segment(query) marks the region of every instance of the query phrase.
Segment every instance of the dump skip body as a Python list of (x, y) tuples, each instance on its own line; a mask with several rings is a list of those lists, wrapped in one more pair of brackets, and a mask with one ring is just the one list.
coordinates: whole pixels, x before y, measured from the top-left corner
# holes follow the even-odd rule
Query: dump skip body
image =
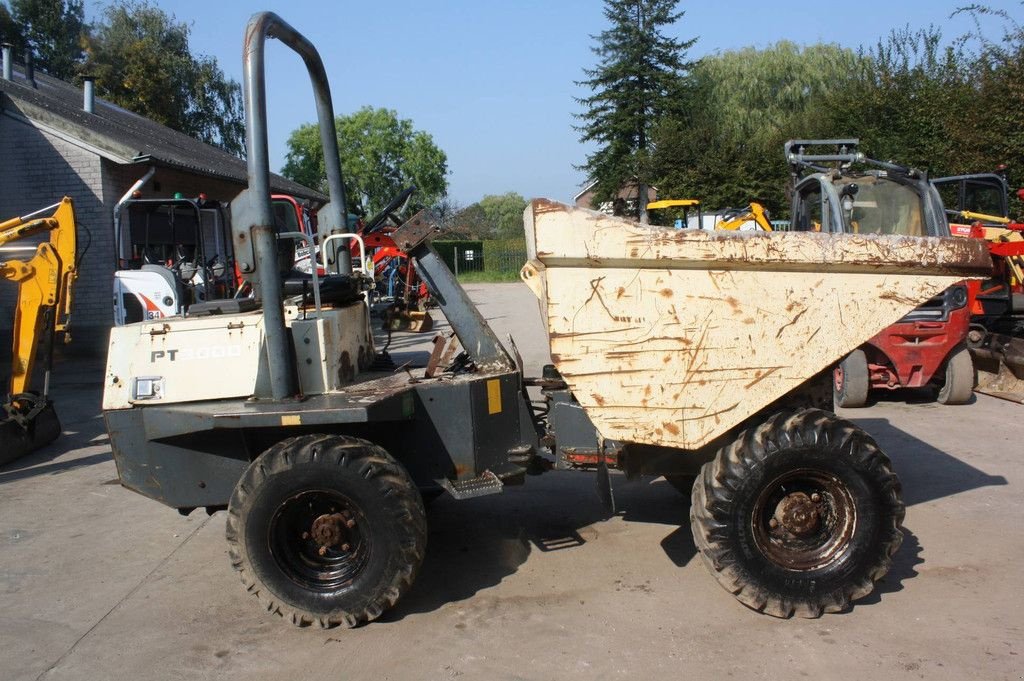
[(696, 450), (779, 399), (836, 362), (867, 339), (957, 281), (987, 275), (992, 265), (983, 243), (943, 238), (804, 233), (712, 232), (643, 226), (628, 220), (544, 200), (534, 200), (525, 212), (529, 260), (521, 275), (540, 300), (554, 364), (605, 439)]

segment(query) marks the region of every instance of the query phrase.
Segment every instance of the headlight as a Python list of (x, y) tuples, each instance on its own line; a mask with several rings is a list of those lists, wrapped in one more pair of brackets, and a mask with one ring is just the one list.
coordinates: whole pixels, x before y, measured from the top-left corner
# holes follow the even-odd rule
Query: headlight
[(947, 291), (947, 299), (950, 309), (958, 309), (964, 307), (967, 303), (968, 297), (966, 285), (954, 285)]

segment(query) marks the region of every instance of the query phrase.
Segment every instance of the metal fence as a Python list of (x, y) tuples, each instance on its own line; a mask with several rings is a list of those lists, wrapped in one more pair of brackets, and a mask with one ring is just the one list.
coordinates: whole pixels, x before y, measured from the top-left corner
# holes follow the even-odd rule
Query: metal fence
[(525, 248), (521, 249), (495, 248), (485, 242), (482, 246), (475, 244), (468, 246), (455, 245), (452, 252), (451, 264), (453, 272), (457, 275), (472, 272), (507, 273), (517, 274), (527, 260)]

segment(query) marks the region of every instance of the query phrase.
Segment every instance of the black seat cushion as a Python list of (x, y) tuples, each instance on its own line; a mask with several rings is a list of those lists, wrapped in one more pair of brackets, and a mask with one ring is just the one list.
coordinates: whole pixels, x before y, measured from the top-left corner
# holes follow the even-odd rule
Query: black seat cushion
[(200, 316), (207, 316), (227, 314), (237, 314), (252, 311), (258, 308), (259, 304), (254, 298), (239, 298), (237, 299), (223, 299), (194, 303), (188, 307), (187, 315), (191, 317)]
[[(349, 275), (327, 275), (318, 278), (322, 304), (341, 305), (359, 300), (361, 293), (359, 280)], [(305, 303), (313, 302), (312, 275), (294, 270), (283, 280), (283, 292), (285, 296), (294, 296), (305, 295)]]

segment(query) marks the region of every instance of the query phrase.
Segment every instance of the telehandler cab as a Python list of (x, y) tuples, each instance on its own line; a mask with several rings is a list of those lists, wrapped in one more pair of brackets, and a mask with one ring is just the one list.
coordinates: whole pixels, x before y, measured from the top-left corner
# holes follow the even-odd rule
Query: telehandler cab
[[(950, 229), (939, 193), (925, 172), (891, 163), (873, 160), (858, 150), (858, 139), (790, 140), (783, 149), (793, 177), (792, 220), (793, 230), (868, 235), (950, 237)], [(834, 400), (839, 407), (864, 407), (871, 391), (936, 386), (938, 403), (954, 405), (966, 404), (971, 399), (974, 382), (974, 366), (966, 343), (970, 324), (967, 285), (961, 282), (953, 285), (870, 338), (836, 364), (833, 374)]]

